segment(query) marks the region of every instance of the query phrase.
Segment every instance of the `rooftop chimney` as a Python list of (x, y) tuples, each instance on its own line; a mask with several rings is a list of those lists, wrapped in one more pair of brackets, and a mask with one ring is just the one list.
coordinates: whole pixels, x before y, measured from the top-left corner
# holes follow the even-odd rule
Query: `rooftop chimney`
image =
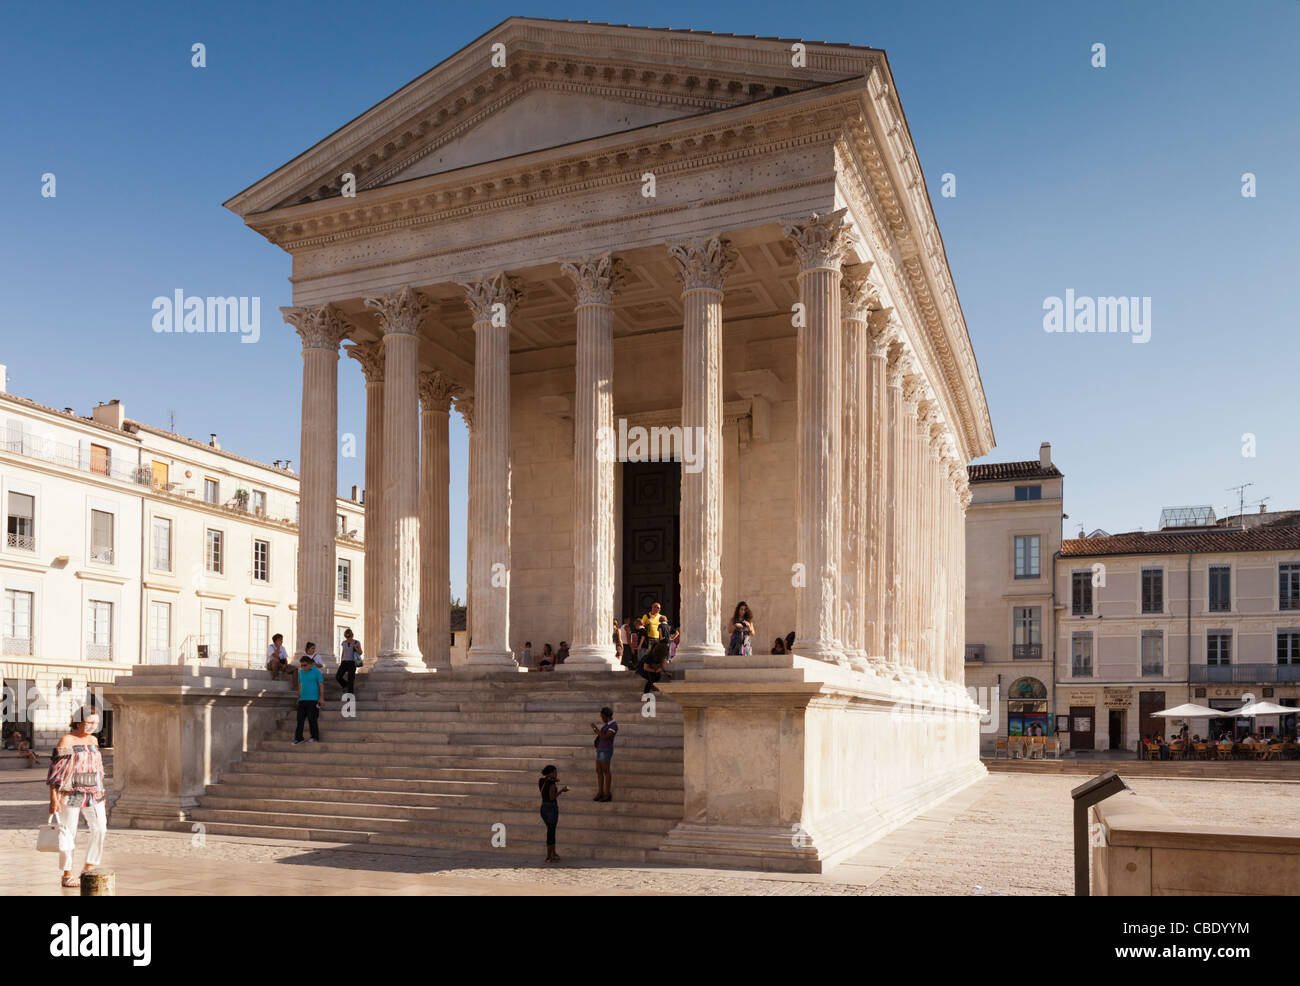
[(124, 407), (117, 398), (107, 403), (101, 403), (92, 410), (92, 417), (94, 421), (120, 430), (124, 428), (125, 418)]
[(1040, 455), (1039, 457), (1040, 467), (1045, 470), (1052, 467), (1051, 450), (1051, 445), (1047, 441), (1040, 444)]
[(1266, 514), (1266, 504), (1262, 503), (1259, 506), (1259, 514)]
[(215, 449), (220, 450), (221, 447), (217, 439), (216, 433), (210, 433), (210, 447)]
[(356, 484), (351, 487), (351, 497), (352, 501), (357, 502), (359, 501), (359, 488)]

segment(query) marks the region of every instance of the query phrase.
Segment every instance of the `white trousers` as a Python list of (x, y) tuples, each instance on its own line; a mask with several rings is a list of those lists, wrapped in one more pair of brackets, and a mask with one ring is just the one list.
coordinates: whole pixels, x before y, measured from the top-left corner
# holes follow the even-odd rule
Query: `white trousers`
[[(83, 809), (77, 806), (64, 806), (58, 814), (59, 840), (59, 864), (62, 871), (73, 871), (73, 861), (78, 823), (78, 819)], [(87, 865), (94, 866), (101, 863), (106, 831), (106, 815), (104, 802), (93, 802), (84, 809), (90, 836), (86, 861)]]

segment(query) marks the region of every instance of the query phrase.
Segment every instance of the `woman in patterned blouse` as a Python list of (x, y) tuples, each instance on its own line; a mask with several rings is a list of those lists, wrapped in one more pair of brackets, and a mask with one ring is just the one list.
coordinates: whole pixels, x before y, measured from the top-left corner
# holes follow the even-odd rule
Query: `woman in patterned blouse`
[(106, 830), (105, 795), (103, 763), (95, 734), (99, 727), (99, 712), (92, 706), (85, 706), (75, 711), (69, 733), (60, 740), (53, 754), (47, 777), (50, 792), (49, 813), (59, 819), (59, 857), (63, 887), (80, 887), (80, 879), (72, 873), (78, 819), (84, 808), (91, 837), (83, 872), (90, 870), (101, 862)]

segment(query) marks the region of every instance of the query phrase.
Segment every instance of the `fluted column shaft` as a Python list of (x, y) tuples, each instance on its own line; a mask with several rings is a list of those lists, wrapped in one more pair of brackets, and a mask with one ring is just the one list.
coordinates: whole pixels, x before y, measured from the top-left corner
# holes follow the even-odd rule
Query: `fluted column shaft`
[(509, 320), (522, 295), (517, 281), (502, 273), (465, 286), (476, 338), (472, 470), (469, 495), (471, 509), (473, 602), (475, 607), (473, 637), (468, 660), (469, 665), (517, 667), (510, 645), (510, 543), (511, 503), (510, 438), (511, 391), (509, 337)]
[(894, 343), (889, 350), (886, 372), (888, 424), (885, 463), (887, 471), (886, 540), (886, 654), (889, 670), (897, 675), (903, 666), (902, 652), (903, 616), (901, 593), (904, 561), (903, 542), (903, 495), (905, 436), (905, 417), (902, 390), (903, 368), (900, 343)]
[(903, 508), (903, 534), (902, 611), (902, 650), (904, 667), (914, 675), (919, 669), (919, 641), (918, 628), (919, 618), (917, 592), (918, 557), (917, 500), (919, 459), (917, 446), (916, 387), (914, 377), (905, 383), (903, 399), (904, 431)]
[(419, 646), (426, 666), (439, 670), (450, 670), (449, 454), (448, 435), (450, 402), (460, 389), (439, 371), (422, 374), (420, 381), (421, 418), (420, 553), (421, 578), (420, 595)]
[(894, 341), (894, 331), (889, 321), (891, 311), (877, 308), (869, 312), (866, 342), (866, 411), (864, 419), (865, 434), (863, 467), (868, 485), (864, 502), (867, 564), (866, 579), (865, 647), (870, 665), (878, 671), (886, 671), (888, 649), (887, 636), (889, 588), (888, 526), (889, 496), (889, 415), (887, 379), (888, 346)]
[(574, 468), (573, 539), (574, 603), (570, 655), (563, 667), (622, 670), (610, 641), (614, 617), (614, 516), (614, 474), (615, 462), (613, 406), (613, 297), (620, 275), (618, 262), (608, 255), (563, 265), (564, 272), (576, 283), (576, 370), (574, 420)]
[(385, 528), (382, 518), (384, 389), (382, 341), (347, 346), (348, 355), (361, 364), (365, 380), (366, 400), (366, 441), (364, 475), (365, 534), (363, 592), (364, 590), (362, 641), (368, 655), (376, 646), (380, 636), (380, 581)]
[(388, 295), (366, 299), (366, 306), (374, 309), (384, 333), (384, 522), (381, 585), (382, 600), (379, 656), (373, 671), (427, 671), (419, 648), (417, 625), (420, 602), (420, 515), (418, 334), (424, 313), (425, 303), (413, 289), (403, 288)]
[(302, 654), (307, 643), (315, 643), (323, 662), (333, 660), (335, 599), (337, 594), (335, 503), (337, 495), (337, 388), (338, 348), (349, 326), (328, 306), (317, 308), (282, 308), (285, 319), (295, 327), (303, 343), (303, 371), (299, 490), (300, 502), (297, 586), (297, 619), (295, 651)]
[(869, 370), (867, 363), (867, 304), (871, 285), (868, 279), (869, 263), (843, 270), (841, 283), (842, 345), (843, 349), (841, 437), (842, 447), (842, 533), (840, 571), (840, 637), (851, 666), (858, 670), (868, 670), (867, 624), (870, 618), (868, 591), (868, 497), (876, 484), (868, 469), (867, 443), (870, 437)]
[(841, 264), (853, 241), (843, 210), (786, 227), (786, 234), (793, 240), (800, 265), (798, 280), (804, 323), (799, 330), (797, 354), (797, 466), (798, 562), (804, 566), (804, 587), (796, 592), (796, 654), (844, 664), (843, 643), (837, 638), (840, 571), (842, 472), (842, 387)]
[[(466, 587), (464, 600), (466, 616), (466, 636), (468, 644), (472, 645), (475, 609), (474, 602), (473, 546), (473, 506), (468, 504), (466, 531)], [(475, 450), (473, 415), (474, 402), (472, 396), (458, 395), (455, 401), (455, 405), (466, 426), (468, 437), (467, 471), (470, 485), (475, 474), (476, 455)]]
[(719, 237), (669, 246), (682, 289), (683, 321), (682, 346), (682, 430), (697, 444), (699, 469), (682, 469), (680, 501), (681, 640), (676, 656), (689, 664), (704, 664), (722, 657), (721, 555), (723, 482), (722, 469), (722, 308), (724, 279), (734, 259), (728, 243)]

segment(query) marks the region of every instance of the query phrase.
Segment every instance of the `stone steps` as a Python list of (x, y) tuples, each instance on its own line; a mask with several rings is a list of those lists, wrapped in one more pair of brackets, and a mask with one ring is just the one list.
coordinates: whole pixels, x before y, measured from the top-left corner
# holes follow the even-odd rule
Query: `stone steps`
[[(361, 845), (378, 845), (475, 852), (489, 851), (507, 858), (518, 856), (542, 856), (545, 848), (544, 827), (538, 818), (537, 824), (522, 831), (509, 830), (507, 845), (499, 848), (490, 846), (480, 835), (464, 837), (443, 833), (432, 839), (426, 835), (389, 832), (373, 832), (305, 825), (292, 827), (265, 824), (207, 821), (203, 823), (207, 833), (216, 836), (231, 836), (271, 841), (290, 840)], [(628, 863), (649, 863), (665, 861), (656, 850), (622, 846), (609, 846), (601, 842), (583, 842), (580, 837), (586, 833), (572, 832), (564, 827), (565, 819), (562, 814), (558, 838), (558, 848), (562, 856), (589, 860)], [(167, 830), (192, 833), (192, 821), (168, 823)]]
[[(538, 788), (533, 777), (520, 776), (508, 781), (417, 780), (352, 777), (330, 777), (308, 778), (285, 775), (249, 774), (227, 774), (218, 785), (208, 785), (207, 795), (240, 798), (334, 800), (368, 800), (374, 803), (399, 804), (409, 799), (411, 803), (435, 805), (442, 803), (437, 799), (475, 797), (477, 803), (498, 807), (502, 804), (516, 806), (533, 798)], [(684, 794), (681, 788), (647, 788), (637, 785), (629, 787), (627, 797), (620, 797), (618, 803), (637, 804), (649, 806), (674, 805), (679, 815)]]
[[(560, 852), (583, 858), (629, 862), (648, 862), (683, 812), (683, 718), (679, 707), (662, 695), (656, 697), (655, 718), (641, 717), (640, 678), (609, 673), (461, 675), (461, 674), (359, 676), (356, 717), (342, 718), (338, 687), (327, 685), (321, 743), (292, 744), (295, 710), (288, 703), (276, 731), (207, 789), (188, 820), (167, 826), (179, 831), (198, 821), (210, 834), (362, 844), (400, 845), (453, 850), (493, 851), (494, 826), (504, 823), (512, 850), (542, 855), (545, 830), (538, 813), (537, 781), (541, 765), (554, 762), (572, 792), (561, 799)], [(614, 762), (614, 802), (595, 803), (594, 754), (590, 729), (601, 705), (611, 705), (621, 725)]]
[[(257, 824), (284, 829), (322, 829), (354, 834), (386, 833), (425, 837), (419, 844), (441, 848), (490, 848), (494, 824), (506, 824), (508, 838), (510, 829), (533, 830), (544, 844), (545, 829), (537, 809), (497, 814), (481, 812), (481, 819), (470, 818), (437, 820), (406, 814), (401, 817), (367, 817), (347, 814), (285, 810), (250, 810), (198, 808), (191, 812), (191, 820), (205, 823)], [(562, 807), (560, 822), (572, 841), (597, 843), (610, 848), (657, 849), (663, 837), (662, 833), (640, 830), (629, 822), (626, 828), (615, 828), (608, 824), (611, 817), (581, 816)], [(459, 841), (457, 845), (443, 846), (443, 838)], [(626, 821), (618, 818), (620, 827)]]
[[(314, 762), (308, 759), (294, 760), (289, 755), (266, 754), (254, 760), (242, 762), (222, 776), (221, 782), (242, 783), (238, 778), (264, 775), (276, 778), (279, 784), (308, 780), (320, 786), (326, 778), (349, 779), (368, 779), (380, 782), (403, 780), (413, 783), (434, 782), (459, 782), (509, 784), (521, 778), (530, 792), (535, 789), (538, 775), (537, 761), (534, 757), (498, 758), (484, 762), (495, 766), (439, 766), (435, 763), (440, 759), (448, 764), (462, 764), (461, 758), (423, 758), (435, 762), (432, 766), (413, 767), (403, 758), (391, 758), (395, 763), (383, 764), (371, 762), (374, 758), (364, 756), (332, 755)], [(619, 761), (617, 778), (627, 780), (641, 790), (683, 790), (681, 764)], [(563, 769), (562, 778), (574, 771), (592, 772), (592, 758), (584, 754), (566, 761), (556, 760), (556, 766)]]
[[(482, 793), (448, 793), (424, 794), (382, 791), (333, 790), (326, 789), (222, 788), (219, 793), (206, 795), (204, 810), (253, 810), (271, 812), (299, 812), (311, 814), (335, 814), (348, 817), (381, 818), (401, 817), (419, 820), (488, 820), (515, 821), (536, 816), (537, 807), (525, 808), (533, 800), (525, 795), (505, 796), (509, 792), (497, 792), (497, 796), (487, 796)], [(640, 818), (680, 818), (682, 803), (617, 800), (606, 803), (597, 803), (580, 797), (571, 802), (565, 794), (563, 811), (576, 815), (596, 814), (585, 809), (598, 809), (602, 818), (612, 815)]]

